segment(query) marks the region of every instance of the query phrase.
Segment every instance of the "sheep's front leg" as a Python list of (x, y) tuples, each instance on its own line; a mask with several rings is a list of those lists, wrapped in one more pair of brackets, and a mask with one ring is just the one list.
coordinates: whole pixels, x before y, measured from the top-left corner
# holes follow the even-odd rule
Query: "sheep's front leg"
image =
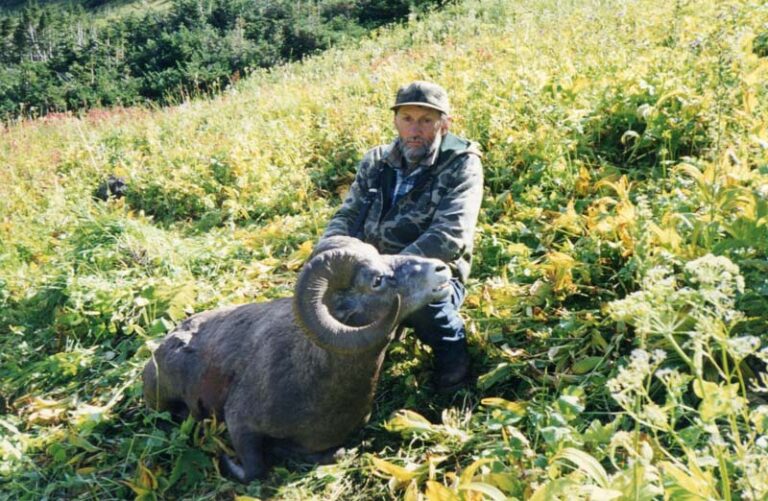
[(220, 456), (221, 463), (223, 471), (226, 475), (242, 483), (246, 484), (257, 478), (262, 478), (266, 472), (266, 467), (264, 459), (263, 440), (263, 435), (249, 431), (240, 430), (236, 427), (228, 429), (229, 430), (237, 456), (240, 461), (240, 465), (236, 464), (232, 458), (224, 454)]

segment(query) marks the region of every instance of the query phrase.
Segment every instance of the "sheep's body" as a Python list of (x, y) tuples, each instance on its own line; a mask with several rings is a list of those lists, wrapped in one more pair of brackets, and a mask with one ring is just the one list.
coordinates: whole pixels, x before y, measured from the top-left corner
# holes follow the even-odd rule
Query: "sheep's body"
[(385, 350), (395, 326), (407, 315), (430, 302), (446, 296), (450, 272), (441, 261), (411, 256), (379, 256), (372, 247), (348, 238), (333, 237), (303, 269), (296, 286), (296, 297), (203, 312), (187, 319), (165, 338), (144, 370), (144, 395), (148, 406), (182, 417), (188, 412), (198, 419), (214, 414), (226, 421), (241, 467), (224, 455), (223, 469), (243, 483), (265, 474), (264, 451), (274, 446), (307, 454), (322, 453), (342, 445), (347, 436), (368, 419)]
[(247, 427), (273, 439), (285, 439), (309, 453), (323, 451), (341, 444), (348, 434), (364, 422), (370, 411), (383, 352), (342, 356), (330, 353), (314, 344), (297, 328), (286, 328), (286, 324), (297, 325), (290, 299), (280, 299), (268, 303), (250, 304), (201, 313), (188, 319), (169, 335), (155, 353), (155, 358), (162, 361), (162, 378), (157, 378), (156, 364), (147, 364), (144, 375), (146, 399), (150, 407), (175, 412), (188, 410), (197, 420), (214, 414), (230, 423), (247, 423)]

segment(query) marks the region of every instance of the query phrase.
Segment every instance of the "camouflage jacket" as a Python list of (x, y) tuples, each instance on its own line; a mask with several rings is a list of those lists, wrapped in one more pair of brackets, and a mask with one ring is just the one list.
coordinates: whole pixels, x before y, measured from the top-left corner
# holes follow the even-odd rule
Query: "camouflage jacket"
[(435, 162), (423, 169), (411, 191), (391, 206), (396, 175), (394, 170), (402, 166), (402, 157), (396, 141), (370, 150), (360, 162), (355, 179), (341, 207), (329, 223), (323, 238), (336, 235), (354, 236), (374, 246), (383, 254), (410, 254), (440, 259), (447, 263), (455, 276), (464, 282), (469, 274), (471, 264), (474, 232), (481, 203), (483, 188), (483, 176), (479, 150), (475, 144), (451, 134), (446, 134), (443, 138)]

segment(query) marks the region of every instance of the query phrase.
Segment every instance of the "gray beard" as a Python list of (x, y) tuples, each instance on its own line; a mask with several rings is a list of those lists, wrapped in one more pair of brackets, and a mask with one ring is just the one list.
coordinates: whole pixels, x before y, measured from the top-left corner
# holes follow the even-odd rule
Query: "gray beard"
[(408, 165), (412, 167), (428, 157), (438, 149), (440, 145), (442, 137), (440, 134), (437, 134), (434, 140), (431, 144), (414, 147), (407, 146), (404, 141), (401, 141), (401, 151)]

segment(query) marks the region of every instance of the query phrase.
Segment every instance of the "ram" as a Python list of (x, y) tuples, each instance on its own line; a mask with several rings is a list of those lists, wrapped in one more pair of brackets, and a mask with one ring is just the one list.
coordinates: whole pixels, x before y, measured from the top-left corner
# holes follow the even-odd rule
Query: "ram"
[(182, 419), (189, 414), (198, 419), (213, 415), (225, 421), (239, 462), (222, 455), (222, 471), (244, 484), (266, 473), (268, 456), (275, 451), (299, 453), (314, 461), (330, 456), (369, 416), (385, 350), (398, 324), (408, 315), (427, 304), (448, 296), (450, 271), (442, 261), (414, 256), (380, 255), (374, 247), (348, 237), (332, 237), (321, 241), (298, 276), (294, 297), (203, 312), (186, 319), (162, 341), (143, 371), (144, 396), (148, 406)]

